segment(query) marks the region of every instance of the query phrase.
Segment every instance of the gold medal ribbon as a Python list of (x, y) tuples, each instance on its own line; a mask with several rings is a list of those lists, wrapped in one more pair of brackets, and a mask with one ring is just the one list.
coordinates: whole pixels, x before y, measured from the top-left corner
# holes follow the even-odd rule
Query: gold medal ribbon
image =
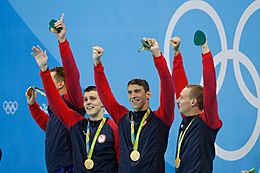
[(180, 151), (183, 140), (186, 133), (189, 128), (196, 117), (194, 117), (188, 125), (184, 131), (185, 132), (181, 131), (181, 132), (178, 139), (178, 146), (176, 160), (177, 161), (179, 162), (177, 164), (179, 165), (175, 165), (177, 169), (180, 165), (180, 161), (181, 162), (179, 155), (180, 157)]
[(143, 127), (145, 121), (148, 117), (150, 114), (150, 109), (148, 109), (145, 114), (141, 121), (141, 122), (138, 129), (136, 137), (135, 138), (134, 129), (134, 124), (133, 115), (131, 118), (131, 139), (133, 146), (133, 150), (136, 151), (137, 151), (138, 147), (139, 139), (141, 131)]
[(46, 95), (44, 89), (33, 86), (30, 88), (34, 89), (32, 90), (35, 91), (42, 95), (46, 97)]
[(91, 159), (94, 149), (97, 139), (100, 133), (102, 128), (103, 128), (104, 124), (105, 124), (106, 118), (103, 118), (99, 125), (99, 126), (96, 132), (92, 142), (91, 145), (90, 149), (89, 150), (90, 143), (89, 145), (90, 139), (90, 121), (88, 121), (87, 133), (83, 132), (85, 134), (86, 138), (86, 146), (87, 158), (90, 159)]

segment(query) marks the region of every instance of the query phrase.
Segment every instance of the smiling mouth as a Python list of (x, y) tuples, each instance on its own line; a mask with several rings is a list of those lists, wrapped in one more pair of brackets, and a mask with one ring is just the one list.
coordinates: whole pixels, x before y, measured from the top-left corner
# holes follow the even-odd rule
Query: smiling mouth
[(131, 99), (131, 103), (134, 104), (140, 103), (138, 102), (141, 100), (138, 99)]
[(90, 110), (94, 109), (94, 106), (88, 106), (87, 105), (86, 110)]

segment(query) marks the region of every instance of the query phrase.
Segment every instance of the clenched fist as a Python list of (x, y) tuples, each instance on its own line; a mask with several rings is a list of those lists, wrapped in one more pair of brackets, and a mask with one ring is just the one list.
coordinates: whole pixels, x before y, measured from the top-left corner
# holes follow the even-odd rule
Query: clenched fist
[(149, 43), (150, 46), (151, 44), (150, 50), (155, 57), (159, 57), (161, 54), (158, 43), (157, 42), (154, 38), (142, 38)]
[(104, 49), (103, 48), (98, 46), (94, 46), (92, 49), (92, 56), (94, 65), (96, 66), (100, 63), (100, 59), (104, 52)]
[(170, 42), (173, 47), (174, 54), (175, 56), (180, 52), (179, 49), (180, 44), (181, 40), (180, 37), (175, 37), (171, 39)]

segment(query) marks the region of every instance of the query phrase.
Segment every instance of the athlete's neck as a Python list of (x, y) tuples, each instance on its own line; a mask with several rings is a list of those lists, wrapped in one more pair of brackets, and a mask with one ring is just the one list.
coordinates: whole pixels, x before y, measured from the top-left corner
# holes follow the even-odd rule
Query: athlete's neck
[(186, 114), (183, 115), (187, 115), (185, 116), (190, 117), (198, 115), (202, 113), (204, 111), (202, 110), (195, 110), (197, 111), (192, 111)]
[(91, 121), (98, 121), (102, 119), (103, 119), (104, 115), (103, 111), (98, 114), (96, 115), (90, 115), (89, 117)]

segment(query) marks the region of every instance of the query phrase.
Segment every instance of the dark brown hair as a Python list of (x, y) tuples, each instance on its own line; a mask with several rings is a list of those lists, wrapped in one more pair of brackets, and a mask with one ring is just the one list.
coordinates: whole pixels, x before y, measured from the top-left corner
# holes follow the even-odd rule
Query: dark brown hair
[(133, 79), (129, 81), (127, 86), (136, 84), (137, 85), (142, 86), (144, 88), (145, 92), (149, 91), (150, 89), (149, 90), (149, 85), (147, 81), (142, 79)]
[(93, 91), (97, 91), (96, 88), (96, 86), (89, 86), (84, 89), (84, 93), (87, 92)]

